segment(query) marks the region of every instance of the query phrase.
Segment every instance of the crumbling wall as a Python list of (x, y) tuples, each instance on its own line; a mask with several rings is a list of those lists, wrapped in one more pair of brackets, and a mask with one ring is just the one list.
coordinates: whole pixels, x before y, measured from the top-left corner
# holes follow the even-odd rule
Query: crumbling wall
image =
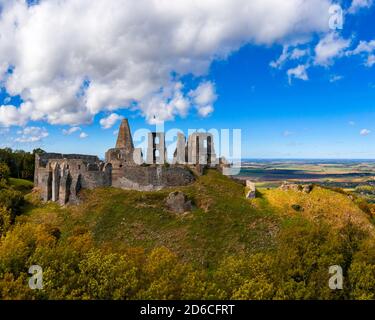
[(98, 187), (111, 186), (112, 182), (112, 168), (111, 164), (106, 164), (94, 156), (76, 155), (48, 154), (36, 155), (36, 159), (35, 176), (34, 180), (36, 188), (40, 189), (41, 198), (45, 201), (53, 201), (64, 205), (69, 202), (74, 203), (78, 201), (78, 194), (81, 189), (93, 189)]
[(147, 191), (158, 190), (169, 187), (182, 186), (188, 185), (195, 181), (195, 178), (191, 171), (182, 166), (163, 166), (153, 165), (151, 166), (140, 166), (129, 168), (124, 167), (121, 173), (117, 178), (113, 180), (112, 185), (117, 188), (128, 189), (143, 191)]

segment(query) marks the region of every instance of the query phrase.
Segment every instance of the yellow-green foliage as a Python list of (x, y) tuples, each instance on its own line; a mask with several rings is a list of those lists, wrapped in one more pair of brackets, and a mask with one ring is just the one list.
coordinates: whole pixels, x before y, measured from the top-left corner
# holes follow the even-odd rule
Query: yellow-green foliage
[(17, 214), (19, 214), (24, 200), (23, 194), (19, 191), (16, 191), (9, 183), (8, 174), (5, 172), (8, 170), (6, 165), (0, 163), (0, 176), (0, 236), (6, 232), (14, 221)]
[[(370, 231), (373, 231), (373, 226), (369, 221), (368, 217), (353, 201), (347, 194), (343, 194), (319, 187), (315, 186), (310, 194), (290, 190), (286, 191), (277, 189), (273, 190), (262, 190), (262, 195), (267, 202), (281, 215), (291, 217), (301, 216), (309, 220), (316, 222), (323, 221), (330, 224), (334, 227), (341, 227), (349, 221), (359, 225)], [(301, 210), (296, 210), (292, 207), (296, 205), (300, 206)]]
[(8, 166), (8, 165), (3, 162), (0, 162), (0, 181), (4, 180), (7, 181), (8, 181), (10, 174), (10, 170)]
[[(84, 192), (86, 200), (79, 206), (62, 208), (54, 204), (41, 204), (32, 195), (27, 196), (29, 203), (24, 213), (0, 240), (0, 299), (368, 299), (375, 299), (375, 244), (371, 225), (366, 214), (345, 195), (318, 188), (309, 195), (298, 192), (273, 190), (261, 192), (257, 201), (245, 200), (242, 186), (212, 171), (191, 186), (179, 189), (186, 193), (196, 206), (189, 215), (177, 216), (165, 211), (163, 201), (171, 190), (148, 193), (118, 190), (110, 188)], [(345, 278), (343, 290), (334, 291), (328, 288), (328, 268), (332, 265), (342, 265)], [(28, 267), (36, 264), (42, 266), (44, 290), (28, 290)], [(292, 207), (293, 203), (300, 205), (304, 210), (296, 212)]]

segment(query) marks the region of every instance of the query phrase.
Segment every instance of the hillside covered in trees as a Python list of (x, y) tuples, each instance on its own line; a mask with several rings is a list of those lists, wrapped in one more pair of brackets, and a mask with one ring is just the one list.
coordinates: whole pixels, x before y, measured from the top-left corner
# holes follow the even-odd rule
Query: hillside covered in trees
[[(191, 186), (180, 188), (194, 203), (193, 211), (179, 216), (166, 210), (164, 201), (171, 190), (152, 192), (125, 191), (112, 188), (106, 188), (82, 192), (83, 202), (77, 206), (60, 207), (53, 203), (44, 204), (39, 201), (37, 192), (17, 191), (17, 185), (3, 176), (0, 194), (2, 217), (0, 248), (0, 299), (375, 299), (375, 247), (372, 208), (344, 194), (315, 186), (310, 195), (291, 190), (287, 191), (261, 189), (256, 200), (245, 200), (243, 186), (214, 171), (210, 171)], [(28, 289), (28, 267), (36, 264), (42, 266), (44, 290), (32, 290)], [(328, 267), (339, 264), (344, 270), (344, 290), (331, 290), (328, 285), (329, 276)], [(8, 196), (11, 192), (13, 201), (7, 202)]]
[(32, 153), (21, 150), (13, 150), (10, 148), (5, 148), (0, 150), (0, 163), (6, 164), (9, 169), (9, 173), (10, 177), (16, 178), (20, 179), (33, 180), (34, 175), (35, 159), (35, 154), (45, 153), (43, 149), (34, 149)]

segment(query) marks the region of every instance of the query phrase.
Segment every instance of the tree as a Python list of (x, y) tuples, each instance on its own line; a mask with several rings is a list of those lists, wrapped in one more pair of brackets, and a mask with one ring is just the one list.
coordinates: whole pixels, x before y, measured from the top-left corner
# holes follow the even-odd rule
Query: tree
[(7, 164), (3, 162), (1, 162), (0, 165), (0, 181), (3, 180), (9, 181), (8, 180), (10, 176), (10, 170)]
[(43, 149), (39, 148), (33, 150), (33, 155), (38, 154), (42, 154), (46, 153)]
[(13, 151), (13, 150), (9, 148), (0, 149), (0, 162), (4, 163), (9, 167), (10, 171), (10, 177), (26, 179), (33, 180), (34, 171), (35, 165), (35, 154), (42, 154), (46, 152), (40, 148), (33, 150), (32, 153), (21, 150), (17, 150)]

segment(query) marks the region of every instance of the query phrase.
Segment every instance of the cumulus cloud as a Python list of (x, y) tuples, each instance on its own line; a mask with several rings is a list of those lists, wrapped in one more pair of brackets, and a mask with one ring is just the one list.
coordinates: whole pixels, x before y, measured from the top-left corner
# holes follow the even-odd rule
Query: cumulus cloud
[(79, 139), (84, 139), (88, 137), (88, 134), (84, 133), (86, 132), (81, 132), (79, 136), (81, 138)]
[(15, 139), (16, 142), (27, 143), (31, 143), (40, 141), (45, 138), (49, 136), (49, 135), (48, 131), (44, 128), (38, 127), (26, 127), (23, 129), (18, 131), (17, 134), (20, 136)]
[(348, 57), (349, 56), (354, 55), (359, 55), (363, 57), (364, 61), (364, 65), (368, 67), (372, 67), (375, 63), (375, 40), (370, 40), (372, 41), (360, 41), (356, 48), (353, 50), (347, 52)]
[(100, 124), (102, 128), (107, 129), (112, 128), (114, 124), (118, 121), (123, 119), (123, 117), (115, 113), (111, 113), (108, 117), (100, 119)]
[(64, 135), (70, 135), (76, 132), (81, 131), (81, 128), (79, 127), (72, 127), (68, 129), (63, 129), (62, 131)]
[(371, 131), (367, 129), (363, 129), (360, 131), (360, 135), (363, 136), (368, 136), (371, 132)]
[(292, 83), (292, 79), (294, 78), (306, 81), (310, 78), (308, 78), (307, 70), (308, 66), (306, 65), (298, 65), (297, 67), (290, 69), (287, 72), (289, 83), (290, 84)]
[(335, 58), (343, 57), (345, 50), (349, 47), (351, 43), (351, 39), (344, 39), (340, 37), (337, 33), (333, 32), (328, 34), (322, 39), (319, 42), (315, 48), (315, 64), (325, 66), (329, 66), (333, 64)]
[(12, 105), (1, 105), (0, 108), (0, 125), (8, 127), (14, 125), (21, 126), (25, 125), (27, 121), (32, 117), (30, 116), (29, 115), (29, 111), (30, 113), (32, 109), (30, 104), (23, 104), (18, 108)]
[(353, 0), (349, 9), (348, 12), (352, 14), (357, 13), (360, 9), (364, 8), (368, 8), (372, 6), (373, 2), (373, 0)]
[[(313, 32), (328, 32), (328, 25), (330, 0), (207, 0), (203, 1), (187, 0), (174, 1), (160, 0), (95, 0), (67, 0), (63, 1), (43, 0), (29, 7), (24, 0), (0, 0), (1, 11), (0, 20), (0, 81), (4, 82), (7, 93), (11, 96), (20, 95), (25, 105), (20, 107), (0, 105), (0, 125), (23, 125), (30, 120), (42, 120), (54, 124), (66, 124), (74, 126), (92, 121), (95, 115), (104, 111), (112, 112), (122, 108), (139, 109), (149, 122), (172, 119), (176, 116), (185, 116), (191, 106), (180, 82), (183, 76), (189, 74), (204, 78), (213, 60), (224, 59), (247, 43), (258, 44), (289, 43), (308, 38)], [(201, 115), (209, 114), (213, 109), (211, 104), (196, 108)]]
[(181, 82), (177, 82), (163, 87), (161, 91), (151, 96), (150, 96), (140, 103), (141, 110), (148, 110), (143, 112), (143, 114), (146, 118), (149, 123), (154, 124), (160, 124), (161, 122), (174, 119), (177, 114), (183, 117), (187, 115), (188, 109), (191, 107), (189, 98), (183, 92), (183, 85)]
[(192, 99), (193, 103), (196, 107), (200, 116), (205, 117), (212, 113), (214, 109), (213, 105), (217, 98), (214, 85), (210, 82), (205, 82), (200, 85), (196, 90), (190, 92), (190, 94), (189, 94)]

